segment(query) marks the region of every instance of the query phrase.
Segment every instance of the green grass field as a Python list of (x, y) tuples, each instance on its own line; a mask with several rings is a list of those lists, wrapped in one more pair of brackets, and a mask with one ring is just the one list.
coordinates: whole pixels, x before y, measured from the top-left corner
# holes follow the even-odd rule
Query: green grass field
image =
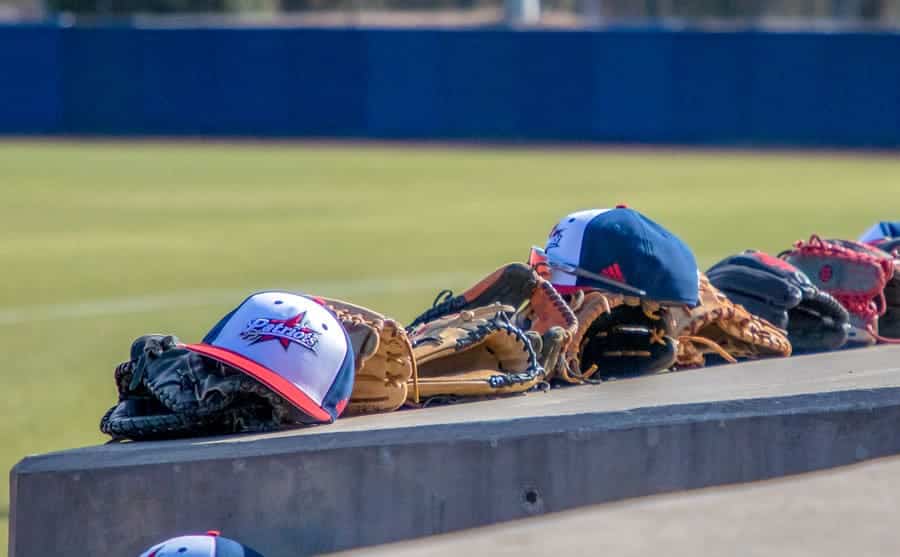
[[(848, 156), (647, 151), (556, 151), (288, 145), (101, 144), (0, 142), (0, 262), (4, 286), (0, 291), (0, 379), (5, 402), (0, 407), (0, 468), (7, 470), (25, 455), (103, 442), (97, 426), (100, 415), (114, 402), (113, 366), (126, 358), (132, 338), (148, 332), (171, 332), (186, 340), (198, 340), (215, 321), (252, 290), (279, 287), (347, 298), (404, 320), (428, 306), (440, 288), (457, 289), (507, 261), (524, 259), (531, 244), (542, 244), (554, 221), (569, 211), (626, 202), (672, 229), (693, 247), (703, 268), (725, 255), (749, 247), (777, 251), (811, 232), (854, 238), (875, 220), (900, 217), (900, 160)], [(0, 486), (0, 554), (4, 553), (9, 486)]]

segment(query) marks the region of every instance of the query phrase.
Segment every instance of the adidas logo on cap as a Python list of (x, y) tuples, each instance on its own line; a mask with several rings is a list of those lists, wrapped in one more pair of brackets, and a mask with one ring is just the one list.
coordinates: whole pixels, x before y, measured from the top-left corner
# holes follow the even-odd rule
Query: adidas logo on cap
[(595, 279), (597, 275), (611, 279), (626, 286), (645, 292), (648, 298), (662, 302), (696, 305), (698, 300), (698, 269), (693, 253), (678, 237), (637, 211), (621, 205), (611, 209), (594, 209), (575, 212), (563, 217), (551, 230), (544, 250), (550, 259), (564, 263), (551, 269), (550, 281), (563, 294), (579, 289), (593, 289), (610, 290), (611, 286)]

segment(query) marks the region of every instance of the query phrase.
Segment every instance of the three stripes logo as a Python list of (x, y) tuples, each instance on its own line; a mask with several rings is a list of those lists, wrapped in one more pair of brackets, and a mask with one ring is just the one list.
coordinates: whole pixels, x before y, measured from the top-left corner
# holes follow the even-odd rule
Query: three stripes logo
[(618, 264), (614, 263), (600, 271), (600, 274), (609, 278), (615, 280), (619, 282), (626, 282), (623, 274)]

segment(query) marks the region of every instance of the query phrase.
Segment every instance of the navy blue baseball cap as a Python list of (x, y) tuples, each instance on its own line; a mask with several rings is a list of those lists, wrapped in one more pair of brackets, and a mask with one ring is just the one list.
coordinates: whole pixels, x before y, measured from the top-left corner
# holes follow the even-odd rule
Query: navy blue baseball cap
[(611, 209), (596, 209), (580, 211), (565, 216), (551, 229), (544, 251), (550, 271), (550, 282), (563, 294), (582, 289), (595, 289), (641, 295), (657, 301), (695, 306), (698, 302), (698, 268), (694, 255), (684, 242), (672, 233), (637, 211), (621, 205)]

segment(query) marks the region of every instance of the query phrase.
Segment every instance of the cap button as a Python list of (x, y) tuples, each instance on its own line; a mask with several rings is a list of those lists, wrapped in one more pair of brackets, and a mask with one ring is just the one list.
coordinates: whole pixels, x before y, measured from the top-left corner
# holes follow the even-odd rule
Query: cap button
[(618, 204), (614, 207), (618, 209), (624, 208), (628, 208), (629, 207), (625, 204)]
[(205, 534), (213, 537), (219, 537), (221, 534), (221, 532), (217, 530), (208, 530)]

